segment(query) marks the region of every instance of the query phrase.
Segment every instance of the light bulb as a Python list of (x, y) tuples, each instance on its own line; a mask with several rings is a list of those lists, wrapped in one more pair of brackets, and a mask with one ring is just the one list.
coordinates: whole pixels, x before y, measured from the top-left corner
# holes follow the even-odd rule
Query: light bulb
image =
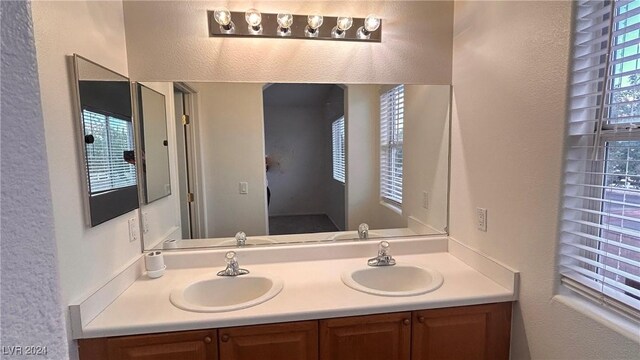
[(228, 26), (231, 21), (231, 14), (229, 10), (225, 8), (219, 8), (214, 11), (214, 18), (217, 23), (222, 26)]
[(319, 15), (309, 15), (307, 19), (307, 24), (308, 24), (305, 28), (305, 33), (307, 37), (318, 37), (319, 32), (318, 29), (322, 26), (323, 22), (323, 16)]
[(364, 25), (359, 28), (357, 32), (357, 37), (360, 39), (369, 39), (372, 32), (376, 31), (379, 27), (381, 22), (379, 18), (374, 15), (368, 15), (364, 21)]
[(293, 23), (293, 18), (292, 14), (288, 13), (279, 13), (277, 16), (277, 22), (281, 29), (286, 29), (290, 28)]
[(337, 20), (337, 26), (338, 30), (343, 31), (345, 31), (352, 27), (353, 19), (350, 17), (338, 17)]
[(219, 24), (222, 32), (228, 33), (233, 31), (233, 23), (231, 20), (231, 15), (230, 11), (226, 8), (219, 8), (214, 11), (214, 17), (215, 21)]
[(323, 25), (323, 16), (319, 15), (309, 15), (308, 18), (308, 27), (313, 30), (316, 30)]
[(254, 9), (250, 9), (245, 12), (245, 19), (248, 24), (249, 24), (250, 30), (256, 31), (260, 31), (261, 29), (261, 14), (258, 10)]
[(331, 36), (334, 38), (343, 38), (345, 37), (346, 29), (347, 31), (351, 27), (353, 23), (353, 19), (350, 17), (338, 17), (337, 20), (337, 25), (332, 29)]
[(364, 23), (364, 29), (368, 32), (373, 32), (377, 30), (379, 28), (380, 24), (380, 19), (374, 15), (371, 14), (366, 17)]

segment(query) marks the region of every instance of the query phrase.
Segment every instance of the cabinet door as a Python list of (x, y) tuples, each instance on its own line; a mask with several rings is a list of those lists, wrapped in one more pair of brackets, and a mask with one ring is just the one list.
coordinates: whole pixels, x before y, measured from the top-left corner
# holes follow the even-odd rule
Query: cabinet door
[(488, 359), (492, 360), (509, 359), (511, 312), (511, 303), (497, 303), (493, 304), (419, 311), (413, 312), (412, 356), (412, 360), (443, 359)]
[(228, 328), (219, 330), (219, 338), (220, 360), (283, 360), (287, 359), (306, 360), (318, 360), (318, 326), (317, 321), (307, 321), (289, 323)]
[(217, 360), (216, 330), (200, 330), (198, 331), (190, 331), (143, 335), (117, 337), (109, 338), (79, 340), (80, 359), (85, 360), (210, 360)]
[(408, 360), (410, 356), (411, 312), (387, 314), (320, 320), (320, 360), (339, 360), (343, 359), (356, 360)]

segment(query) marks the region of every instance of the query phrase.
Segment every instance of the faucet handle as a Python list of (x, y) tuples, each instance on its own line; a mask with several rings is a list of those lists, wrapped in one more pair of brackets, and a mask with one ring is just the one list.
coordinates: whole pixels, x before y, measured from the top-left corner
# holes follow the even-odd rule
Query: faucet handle
[(230, 251), (225, 254), (225, 260), (227, 265), (225, 269), (217, 273), (218, 276), (235, 276), (244, 275), (249, 273), (249, 271), (245, 269), (241, 269), (237, 261), (236, 253), (234, 251)]
[(238, 246), (244, 246), (246, 243), (246, 234), (242, 231), (240, 231), (236, 233), (235, 238), (236, 241)]
[(378, 248), (378, 256), (375, 257), (368, 260), (367, 264), (370, 266), (392, 266), (396, 264), (396, 260), (391, 256), (389, 250), (390, 244), (386, 241), (380, 241)]
[(379, 243), (378, 252), (378, 256), (387, 256), (391, 255), (389, 253), (390, 244), (386, 241), (382, 241)]
[(369, 228), (368, 224), (365, 223), (361, 223), (358, 227), (358, 234), (360, 239), (368, 239), (369, 235)]
[(230, 251), (225, 254), (225, 260), (228, 265), (232, 265), (236, 264), (237, 266), (237, 259), (236, 254), (234, 251)]

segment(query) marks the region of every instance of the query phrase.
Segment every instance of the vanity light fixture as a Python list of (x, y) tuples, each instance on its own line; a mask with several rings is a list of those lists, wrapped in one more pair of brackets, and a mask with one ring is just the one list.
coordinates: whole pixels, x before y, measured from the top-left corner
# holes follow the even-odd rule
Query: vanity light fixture
[(278, 29), (277, 30), (278, 35), (283, 36), (291, 36), (292, 30), (291, 32), (291, 27), (293, 23), (293, 15), (289, 13), (279, 13), (277, 16)]
[[(239, 37), (320, 40), (367, 42), (381, 42), (382, 21), (378, 16), (370, 15), (365, 18), (355, 18), (347, 16), (334, 17), (316, 14), (304, 15), (295, 15), (285, 11), (278, 13), (262, 13), (258, 10), (253, 8), (243, 12), (236, 12), (223, 8), (219, 8), (214, 11), (207, 12), (210, 37)], [(322, 26), (325, 22), (337, 25), (333, 28)], [(245, 19), (247, 26), (237, 26)], [(359, 27), (353, 27), (354, 24), (363, 25)]]
[(357, 29), (357, 35), (359, 39), (369, 39), (372, 33), (378, 29), (380, 25), (380, 19), (376, 16), (371, 14), (366, 17), (364, 21), (364, 25)]
[(341, 39), (345, 37), (346, 31), (350, 29), (351, 28), (353, 23), (353, 19), (350, 17), (338, 17), (337, 20), (337, 25), (333, 28), (331, 32), (331, 36), (334, 38), (339, 38)]
[(261, 26), (262, 18), (261, 14), (257, 9), (252, 8), (245, 12), (245, 19), (248, 25), (248, 29), (250, 33), (257, 34), (261, 34), (263, 29), (262, 24)]
[(226, 8), (219, 8), (214, 11), (214, 17), (215, 21), (219, 24), (221, 32), (228, 34), (234, 33), (235, 28), (234, 24), (231, 20), (231, 12)]
[(321, 26), (322, 26), (323, 22), (323, 16), (319, 15), (309, 15), (307, 18), (307, 25), (305, 29), (305, 36), (314, 38), (318, 37), (319, 31), (318, 31)]

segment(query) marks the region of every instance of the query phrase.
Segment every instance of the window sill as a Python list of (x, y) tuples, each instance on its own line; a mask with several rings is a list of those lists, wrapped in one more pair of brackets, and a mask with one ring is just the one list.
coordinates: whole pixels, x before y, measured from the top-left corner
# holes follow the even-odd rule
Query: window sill
[(636, 342), (640, 341), (640, 323), (637, 322), (612, 310), (598, 304), (577, 294), (570, 293), (555, 295), (551, 300), (559, 302), (605, 326)]
[(400, 215), (402, 215), (402, 209), (398, 207), (384, 201), (380, 201), (379, 203), (383, 206)]

